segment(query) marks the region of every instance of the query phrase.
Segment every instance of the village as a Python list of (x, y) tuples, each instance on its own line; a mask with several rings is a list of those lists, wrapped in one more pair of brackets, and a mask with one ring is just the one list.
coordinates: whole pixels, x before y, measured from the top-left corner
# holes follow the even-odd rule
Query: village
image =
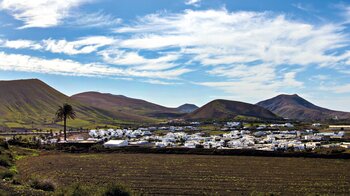
[[(227, 122), (222, 125), (221, 130), (222, 134), (209, 134), (200, 130), (200, 122), (194, 122), (185, 126), (178, 126), (142, 127), (135, 129), (96, 129), (88, 131), (88, 138), (84, 138), (79, 136), (73, 137), (66, 142), (71, 143), (101, 143), (106, 148), (117, 148), (129, 146), (149, 147), (158, 148), (194, 148), (217, 149), (246, 149), (266, 151), (285, 151), (289, 150), (296, 151), (311, 151), (320, 148), (343, 148), (350, 149), (350, 142), (344, 140), (345, 132), (341, 131), (319, 132), (313, 129), (297, 130), (293, 129), (294, 125), (290, 123), (278, 124), (260, 125), (253, 130), (242, 127), (240, 122)], [(41, 142), (46, 143), (54, 143), (56, 142), (63, 143), (66, 141), (59, 141), (55, 138)], [(317, 123), (311, 126), (319, 126)]]

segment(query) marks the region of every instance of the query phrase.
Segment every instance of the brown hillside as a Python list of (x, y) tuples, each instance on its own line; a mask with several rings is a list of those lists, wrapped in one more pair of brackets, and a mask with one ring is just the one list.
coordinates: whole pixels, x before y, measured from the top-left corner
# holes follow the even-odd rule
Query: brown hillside
[(105, 93), (93, 92), (86, 92), (78, 94), (72, 96), (72, 99), (76, 100), (83, 103), (90, 105), (97, 108), (114, 112), (114, 113), (119, 112), (127, 114), (132, 114), (140, 116), (143, 116), (151, 118), (174, 117), (178, 117), (182, 115), (177, 109), (173, 108), (169, 108), (152, 103), (139, 99), (130, 98), (125, 96), (119, 95), (114, 95)]
[(290, 119), (316, 121), (321, 121), (335, 119), (343, 120), (346, 119), (350, 119), (350, 113), (346, 112), (335, 111), (320, 107), (313, 104), (295, 94), (293, 95), (280, 95), (270, 99), (257, 103), (258, 105), (265, 108), (282, 117)]
[(237, 116), (242, 116), (253, 117), (261, 119), (280, 119), (276, 115), (269, 111), (259, 106), (241, 102), (225, 100), (215, 100), (211, 102), (198, 109), (186, 116), (186, 118), (191, 119), (203, 120), (206, 119), (231, 119)]
[(30, 79), (28, 80), (0, 81), (0, 124), (6, 127), (6, 123), (13, 122), (21, 124), (52, 124), (55, 118), (55, 114), (58, 107), (64, 103), (68, 103), (72, 105), (76, 111), (78, 119), (89, 121), (97, 121), (110, 119), (110, 113), (82, 104), (61, 93), (38, 79)]

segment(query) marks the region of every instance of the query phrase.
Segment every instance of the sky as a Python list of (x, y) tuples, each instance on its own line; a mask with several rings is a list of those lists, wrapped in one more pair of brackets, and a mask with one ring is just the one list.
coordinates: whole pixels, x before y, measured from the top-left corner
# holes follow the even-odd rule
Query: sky
[(189, 102), (201, 106), (214, 99), (225, 99), (255, 103), (282, 94), (297, 94), (318, 105), (332, 109), (350, 112), (350, 1), (322, 0), (283, 1), (277, 0), (96, 0), (37, 0), (33, 1), (13, 0), (0, 0), (0, 80), (38, 78), (65, 94), (70, 95), (86, 91), (96, 91), (121, 95), (143, 99), (172, 108)]

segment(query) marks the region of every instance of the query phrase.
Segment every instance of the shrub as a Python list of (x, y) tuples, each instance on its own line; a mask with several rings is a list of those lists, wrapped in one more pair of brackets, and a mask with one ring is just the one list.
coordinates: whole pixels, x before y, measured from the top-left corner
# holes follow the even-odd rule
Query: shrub
[(250, 196), (269, 196), (280, 195), (278, 193), (268, 192), (264, 192), (254, 191), (250, 193)]
[(125, 186), (119, 185), (108, 185), (104, 193), (103, 192), (103, 196), (127, 196), (131, 195), (131, 191), (127, 188)]
[(0, 173), (1, 180), (2, 179), (9, 179), (13, 178), (14, 174), (14, 172), (7, 170), (3, 171)]
[(55, 186), (54, 183), (47, 179), (45, 180), (41, 180), (36, 179), (32, 180), (32, 181), (30, 185), (32, 188), (46, 191), (53, 191), (55, 190)]
[(10, 193), (4, 190), (0, 189), (0, 196), (6, 196), (10, 195)]
[[(13, 177), (12, 184), (15, 185), (21, 185), (22, 184), (20, 180), (16, 177), (14, 179)], [(0, 193), (0, 195), (1, 195), (1, 194)]]
[(106, 149), (102, 146), (104, 145), (98, 144), (94, 144), (96, 145), (91, 146), (89, 150), (97, 152), (101, 152), (102, 151)]
[(5, 149), (9, 149), (9, 146), (8, 142), (4, 140), (0, 140), (0, 147), (3, 147)]
[(204, 147), (204, 146), (200, 144), (196, 144), (195, 147), (196, 148), (203, 149)]
[(90, 191), (89, 190), (86, 186), (79, 184), (75, 184), (69, 187), (70, 188), (65, 189), (63, 195), (80, 196), (86, 196), (91, 195)]
[(9, 156), (8, 156), (5, 154), (4, 154), (0, 156), (0, 166), (8, 167), (12, 166), (12, 161)]
[(69, 148), (68, 146), (68, 151), (72, 153), (79, 151), (78, 150), (78, 148), (74, 146), (70, 146)]

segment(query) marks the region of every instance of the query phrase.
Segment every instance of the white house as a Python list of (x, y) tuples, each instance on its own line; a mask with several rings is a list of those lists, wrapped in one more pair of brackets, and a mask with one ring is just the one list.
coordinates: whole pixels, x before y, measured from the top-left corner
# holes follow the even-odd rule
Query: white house
[(110, 140), (103, 144), (103, 146), (107, 148), (112, 148), (119, 147), (128, 146), (128, 141), (126, 140)]

